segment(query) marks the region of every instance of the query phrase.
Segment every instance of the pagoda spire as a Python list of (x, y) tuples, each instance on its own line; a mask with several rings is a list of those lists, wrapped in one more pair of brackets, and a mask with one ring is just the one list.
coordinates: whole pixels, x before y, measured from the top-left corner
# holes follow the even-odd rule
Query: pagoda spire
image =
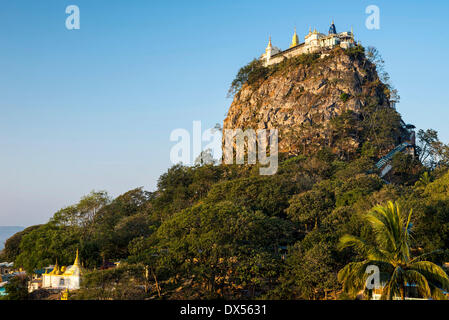
[(290, 46), (290, 48), (294, 47), (298, 45), (299, 45), (299, 39), (296, 31), (296, 27), (295, 26), (294, 32), (293, 39), (292, 37), (292, 42)]
[(272, 47), (271, 34), (269, 37), (269, 40), (267, 48), (271, 48)]
[(77, 247), (76, 253), (76, 257), (74, 262), (73, 265), (78, 266), (80, 266), (79, 253), (79, 251)]

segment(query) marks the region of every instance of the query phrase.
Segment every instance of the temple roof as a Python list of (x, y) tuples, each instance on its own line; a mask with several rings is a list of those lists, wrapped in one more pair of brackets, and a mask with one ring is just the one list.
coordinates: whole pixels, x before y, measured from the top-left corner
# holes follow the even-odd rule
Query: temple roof
[(52, 272), (48, 272), (49, 269), (52, 269), (50, 268), (45, 268), (45, 273), (43, 274), (54, 275), (60, 275), (67, 276), (78, 275), (82, 274), (82, 268), (80, 264), (79, 253), (78, 249), (77, 248), (75, 260), (73, 264), (67, 267), (63, 266), (59, 267), (57, 260), (55, 265), (51, 271)]
[(329, 35), (333, 34), (337, 34), (336, 28), (333, 20), (332, 23), (329, 29)]

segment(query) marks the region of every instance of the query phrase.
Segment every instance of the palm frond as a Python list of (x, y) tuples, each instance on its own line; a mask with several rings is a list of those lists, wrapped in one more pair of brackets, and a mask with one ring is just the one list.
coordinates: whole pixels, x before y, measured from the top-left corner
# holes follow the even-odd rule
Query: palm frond
[(381, 298), (383, 300), (392, 300), (394, 296), (399, 296), (401, 295), (400, 290), (403, 285), (403, 270), (400, 268), (395, 268), (390, 279), (386, 284), (383, 289), (382, 295)]
[(419, 294), (426, 298), (432, 297), (431, 296), (431, 290), (429, 286), (429, 284), (425, 276), (416, 270), (410, 269), (411, 270), (406, 270), (404, 273), (404, 280), (410, 285), (416, 285)]
[(442, 292), (444, 291), (442, 290), (433, 284), (431, 283), (429, 283), (429, 284), (431, 291), (431, 298), (435, 300), (448, 300), (446, 295)]
[(346, 234), (341, 237), (337, 247), (339, 250), (343, 250), (344, 248), (353, 247), (359, 252), (365, 256), (369, 260), (373, 260), (387, 262), (389, 261), (388, 257), (380, 250), (374, 246), (359, 238), (351, 235)]
[(418, 261), (410, 264), (410, 269), (415, 270), (426, 276), (426, 278), (433, 282), (438, 282), (435, 284), (440, 284), (442, 289), (449, 290), (449, 278), (445, 271), (439, 266), (432, 262), (428, 261)]

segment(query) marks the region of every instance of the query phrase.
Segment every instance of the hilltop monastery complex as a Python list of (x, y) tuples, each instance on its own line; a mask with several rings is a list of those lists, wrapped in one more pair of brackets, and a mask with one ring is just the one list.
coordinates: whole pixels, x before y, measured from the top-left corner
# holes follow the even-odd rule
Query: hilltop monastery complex
[(315, 29), (314, 31), (310, 28), (309, 32), (305, 37), (305, 43), (299, 43), (299, 38), (295, 30), (291, 44), (289, 48), (283, 51), (277, 47), (273, 46), (270, 37), (269, 42), (264, 54), (260, 58), (264, 63), (265, 66), (273, 65), (282, 61), (286, 58), (289, 58), (303, 54), (319, 52), (327, 49), (331, 49), (337, 46), (339, 46), (345, 49), (355, 46), (355, 44), (353, 31), (337, 33), (334, 22), (332, 22), (327, 35), (320, 33)]

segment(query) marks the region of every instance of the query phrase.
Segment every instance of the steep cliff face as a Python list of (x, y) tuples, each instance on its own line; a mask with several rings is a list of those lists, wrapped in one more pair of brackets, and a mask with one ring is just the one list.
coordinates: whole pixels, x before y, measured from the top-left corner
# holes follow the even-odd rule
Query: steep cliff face
[(279, 129), (279, 151), (294, 154), (310, 151), (313, 146), (317, 148), (327, 146), (337, 153), (350, 154), (358, 151), (364, 141), (375, 139), (376, 128), (372, 128), (372, 133), (365, 132), (376, 123), (369, 124), (370, 115), (376, 112), (381, 116), (389, 114), (387, 122), (391, 122), (391, 128), (387, 128), (387, 136), (381, 144), (393, 146), (400, 135), (400, 117), (389, 105), (389, 92), (387, 86), (380, 81), (374, 64), (368, 61), (362, 51), (356, 49), (351, 51), (336, 49), (325, 54), (301, 56), (286, 60), (277, 65), (257, 70), (258, 76), (250, 82), (246, 82), (236, 94), (223, 125), (223, 129)]

